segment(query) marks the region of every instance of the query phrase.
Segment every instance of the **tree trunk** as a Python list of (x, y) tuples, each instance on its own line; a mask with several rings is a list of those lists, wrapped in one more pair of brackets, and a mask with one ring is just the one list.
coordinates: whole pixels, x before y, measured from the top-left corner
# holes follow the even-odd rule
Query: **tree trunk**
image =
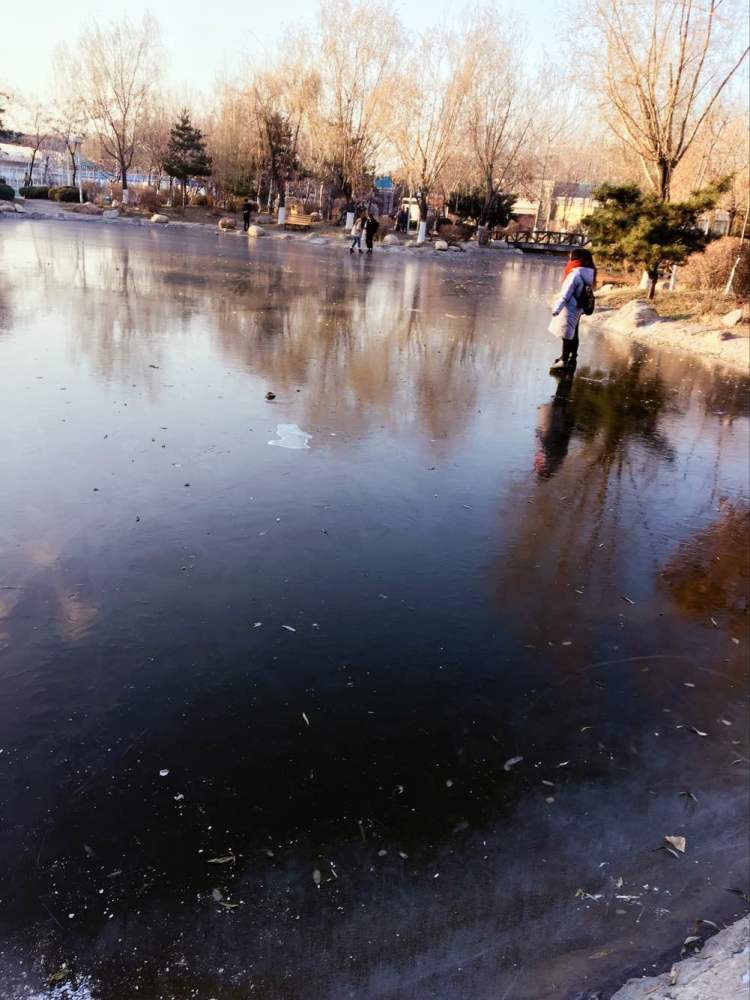
[(733, 201), (728, 211), (728, 222), (727, 235), (732, 236), (738, 214), (738, 205)]
[(658, 277), (658, 269), (653, 271), (649, 271), (648, 273), (650, 281), (649, 287), (648, 298), (649, 301), (654, 299)]
[(670, 200), (670, 192), (672, 175), (673, 169), (672, 164), (668, 161), (662, 160), (658, 162), (659, 178), (659, 185), (660, 197), (662, 201), (666, 202)]
[(76, 183), (77, 171), (77, 165), (75, 157), (75, 148), (71, 150), (70, 146), (66, 144), (66, 146), (69, 156), (71, 167), (72, 180), (72, 184), (74, 187)]
[(37, 151), (33, 149), (30, 161), (29, 174), (29, 186), (33, 186), (33, 173), (36, 156)]
[(423, 188), (420, 192), (420, 220), (425, 223), (427, 219), (428, 209), (427, 198), (427, 194)]
[(127, 179), (127, 169), (123, 160), (121, 158), (120, 162), (122, 186), (122, 205), (129, 205), (129, 193)]
[(279, 195), (279, 199), (278, 208), (284, 208), (286, 203), (286, 180), (281, 180), (277, 183)]
[(483, 225), (487, 225), (489, 220), (495, 198), (494, 186), (490, 177), (487, 177), (487, 187), (485, 197), (485, 201), (481, 220), (480, 220)]

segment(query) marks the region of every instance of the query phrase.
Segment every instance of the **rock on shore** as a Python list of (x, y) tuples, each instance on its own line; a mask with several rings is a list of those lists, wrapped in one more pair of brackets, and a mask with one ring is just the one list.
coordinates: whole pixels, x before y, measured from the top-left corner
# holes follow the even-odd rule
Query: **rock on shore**
[(611, 1000), (746, 1000), (750, 992), (750, 917), (745, 917), (719, 933), (709, 940), (700, 953), (675, 964), (670, 972), (652, 978), (632, 979), (613, 996)]

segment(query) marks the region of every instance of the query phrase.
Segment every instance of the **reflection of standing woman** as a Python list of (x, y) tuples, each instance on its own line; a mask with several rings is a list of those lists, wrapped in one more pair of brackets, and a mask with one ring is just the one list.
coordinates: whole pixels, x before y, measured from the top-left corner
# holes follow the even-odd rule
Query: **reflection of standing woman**
[(596, 279), (596, 269), (591, 252), (583, 248), (577, 248), (571, 251), (565, 268), (560, 296), (554, 307), (552, 320), (548, 328), (551, 333), (562, 338), (562, 354), (553, 364), (553, 368), (574, 368), (576, 363), (579, 343), (579, 324), (583, 309), (583, 297), (586, 293), (586, 286), (593, 290)]
[(554, 475), (567, 456), (571, 438), (576, 425), (575, 409), (570, 398), (574, 380), (570, 379), (560, 379), (553, 401), (539, 408), (536, 432), (538, 447), (534, 460), (534, 467), (539, 478), (546, 479)]

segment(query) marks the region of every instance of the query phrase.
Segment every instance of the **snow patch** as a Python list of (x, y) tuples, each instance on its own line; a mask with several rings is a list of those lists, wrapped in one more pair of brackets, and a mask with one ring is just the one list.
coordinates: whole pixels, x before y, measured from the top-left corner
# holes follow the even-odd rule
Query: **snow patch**
[(290, 449), (309, 449), (309, 441), (312, 437), (312, 435), (300, 429), (297, 424), (278, 424), (276, 432), (280, 440), (272, 440), (267, 443), (270, 445)]

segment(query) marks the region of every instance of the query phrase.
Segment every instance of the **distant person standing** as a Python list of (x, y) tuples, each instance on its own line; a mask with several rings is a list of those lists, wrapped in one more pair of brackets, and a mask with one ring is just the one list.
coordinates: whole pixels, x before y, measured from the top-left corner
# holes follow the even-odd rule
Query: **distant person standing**
[(373, 240), (376, 233), (379, 228), (379, 223), (370, 210), (367, 214), (366, 220), (364, 226), (366, 245), (368, 254), (372, 254), (373, 250)]
[(562, 337), (562, 355), (553, 362), (552, 370), (575, 370), (579, 344), (579, 322), (582, 314), (593, 312), (593, 290), (596, 279), (596, 269), (591, 252), (583, 248), (577, 248), (571, 251), (563, 275), (563, 282), (559, 297), (553, 309), (553, 318), (548, 328), (552, 335)]
[(408, 212), (403, 206), (399, 211), (397, 217), (397, 230), (402, 233), (406, 233), (408, 224)]
[(251, 216), (253, 205), (247, 197), (242, 207), (243, 221), (243, 229), (246, 233), (249, 229)]
[(364, 224), (364, 216), (360, 216), (355, 221), (350, 232), (352, 239), (350, 250), (350, 253), (354, 253), (355, 247), (361, 255), (363, 252), (361, 248), (361, 243)]

